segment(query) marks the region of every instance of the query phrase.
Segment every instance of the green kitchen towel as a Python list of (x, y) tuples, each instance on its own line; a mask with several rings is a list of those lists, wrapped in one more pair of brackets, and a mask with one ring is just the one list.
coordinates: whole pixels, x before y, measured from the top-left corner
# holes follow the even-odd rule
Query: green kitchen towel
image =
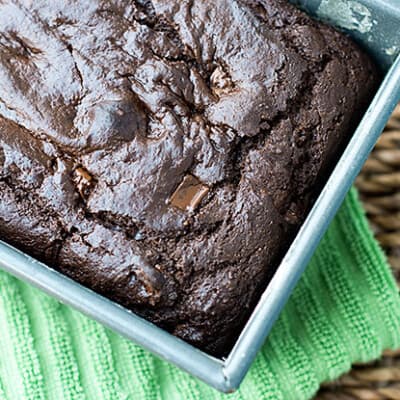
[(137, 399), (141, 400), (160, 399), (204, 400), (223, 399), (267, 399), (298, 400), (311, 398), (321, 382), (336, 377), (350, 368), (352, 362), (370, 360), (378, 357), (383, 349), (400, 347), (400, 301), (395, 283), (383, 254), (371, 234), (354, 190), (351, 191), (320, 245), (307, 270), (239, 390), (230, 396), (219, 393), (98, 324), (5, 273), (0, 271), (0, 399), (19, 400), (60, 399)]

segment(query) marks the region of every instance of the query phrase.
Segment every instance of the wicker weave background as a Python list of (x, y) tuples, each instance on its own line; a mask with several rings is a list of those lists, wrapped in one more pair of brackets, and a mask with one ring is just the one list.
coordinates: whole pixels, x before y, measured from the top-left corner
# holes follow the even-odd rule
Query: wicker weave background
[[(368, 214), (369, 220), (377, 238), (385, 250), (400, 287), (400, 104), (399, 104), (356, 182), (363, 202)], [(355, 365), (352, 371), (335, 382), (324, 384), (314, 400), (379, 400), (383, 399), (400, 400), (400, 350), (393, 352), (385, 352), (381, 360), (365, 365)]]

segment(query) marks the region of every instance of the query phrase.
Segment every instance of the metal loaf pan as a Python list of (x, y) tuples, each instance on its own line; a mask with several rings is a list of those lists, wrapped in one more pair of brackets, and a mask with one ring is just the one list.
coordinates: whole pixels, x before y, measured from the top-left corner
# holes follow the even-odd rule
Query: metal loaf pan
[(137, 316), (128, 310), (69, 279), (10, 246), (0, 241), (0, 267), (19, 278), (41, 289), (62, 302), (71, 306), (105, 325), (164, 359), (176, 365), (221, 391), (232, 392), (239, 386), (266, 337), (310, 259), (321, 238), (342, 202), (347, 192), (370, 152), (400, 97), (400, 0), (298, 0), (293, 2), (307, 12), (345, 30), (369, 51), (386, 74), (380, 88), (307, 218), (264, 293), (229, 356), (224, 360), (212, 357)]

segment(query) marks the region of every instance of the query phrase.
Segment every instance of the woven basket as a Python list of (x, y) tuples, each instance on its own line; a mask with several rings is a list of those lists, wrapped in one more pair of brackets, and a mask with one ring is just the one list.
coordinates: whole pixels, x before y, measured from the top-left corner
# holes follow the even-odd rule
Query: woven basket
[[(377, 238), (385, 250), (394, 273), (400, 287), (400, 103), (393, 114), (384, 131), (365, 165), (356, 182), (372, 228)], [(385, 352), (381, 360), (368, 364), (360, 364), (354, 365), (352, 371), (334, 382), (327, 383), (323, 385), (314, 400), (379, 400), (383, 399), (400, 400), (400, 350)]]

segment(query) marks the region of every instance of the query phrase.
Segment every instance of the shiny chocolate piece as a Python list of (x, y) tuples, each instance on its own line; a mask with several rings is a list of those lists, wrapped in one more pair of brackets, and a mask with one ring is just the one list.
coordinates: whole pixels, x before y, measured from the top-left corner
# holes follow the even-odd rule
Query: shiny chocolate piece
[(210, 77), (211, 89), (212, 87), (213, 92), (219, 96), (225, 94), (229, 93), (234, 87), (234, 86), (231, 78), (221, 65), (215, 68)]
[(170, 204), (184, 211), (194, 211), (198, 206), (209, 191), (209, 188), (205, 185), (201, 183), (198, 179), (191, 175), (186, 175), (183, 180), (178, 187), (171, 197)]
[(93, 179), (91, 175), (90, 175), (88, 171), (81, 167), (79, 167), (75, 170), (75, 174), (74, 181), (81, 196), (85, 196), (88, 189), (91, 185), (93, 181)]

